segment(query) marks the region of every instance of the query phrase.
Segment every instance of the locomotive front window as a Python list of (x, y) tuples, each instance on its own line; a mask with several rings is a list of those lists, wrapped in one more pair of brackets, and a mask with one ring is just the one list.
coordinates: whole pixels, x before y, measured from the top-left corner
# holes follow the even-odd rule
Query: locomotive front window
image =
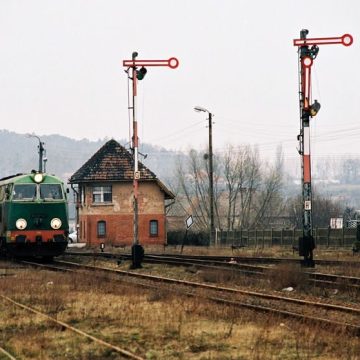
[(13, 190), (13, 194), (12, 198), (13, 200), (32, 201), (32, 200), (36, 199), (36, 185), (34, 184), (15, 184)]
[(63, 196), (62, 189), (60, 184), (41, 184), (40, 187), (40, 198), (44, 200), (62, 200)]

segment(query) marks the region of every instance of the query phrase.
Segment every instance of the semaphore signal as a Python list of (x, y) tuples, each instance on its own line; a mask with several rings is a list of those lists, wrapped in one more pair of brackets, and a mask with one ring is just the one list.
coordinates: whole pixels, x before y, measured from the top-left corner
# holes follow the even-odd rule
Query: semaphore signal
[(139, 242), (138, 229), (138, 186), (141, 176), (138, 165), (138, 157), (139, 153), (138, 148), (139, 141), (138, 137), (137, 116), (137, 83), (139, 80), (143, 80), (147, 72), (146, 67), (167, 67), (174, 69), (178, 67), (179, 63), (178, 58), (172, 57), (166, 60), (141, 60), (137, 59), (138, 53), (133, 51), (131, 60), (123, 60), (123, 66), (131, 70), (131, 76), (129, 76), (129, 71), (126, 71), (129, 77), (132, 81), (132, 120), (133, 125), (132, 144), (132, 149), (134, 160), (133, 183), (133, 197), (134, 219), (133, 241), (132, 250), (132, 268), (137, 268), (141, 267), (141, 264), (144, 253), (144, 249)]
[(320, 108), (320, 104), (316, 99), (312, 103), (311, 94), (311, 70), (314, 60), (317, 56), (319, 51), (319, 45), (326, 45), (341, 44), (345, 46), (350, 46), (353, 42), (353, 37), (349, 34), (345, 34), (341, 37), (307, 38), (309, 31), (305, 29), (300, 31), (300, 39), (293, 39), (293, 45), (298, 47), (299, 65), (299, 95), (300, 117), (300, 134), (298, 135), (299, 147), (299, 154), (301, 155), (302, 177), (303, 221), (303, 235), (299, 240), (299, 255), (304, 257), (303, 265), (308, 266), (314, 266), (313, 251), (315, 244), (313, 236), (312, 215), (312, 200), (311, 177), (311, 163), (310, 140), (310, 119), (317, 115)]

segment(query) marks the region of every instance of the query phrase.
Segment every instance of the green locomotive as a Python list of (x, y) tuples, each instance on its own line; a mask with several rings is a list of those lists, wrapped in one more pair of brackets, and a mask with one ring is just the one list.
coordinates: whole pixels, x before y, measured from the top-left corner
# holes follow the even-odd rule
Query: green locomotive
[(0, 179), (0, 252), (16, 257), (40, 257), (49, 259), (63, 253), (67, 247), (68, 227), (68, 219), (67, 196), (63, 182), (57, 177), (43, 173), (34, 171), (29, 174), (18, 174)]

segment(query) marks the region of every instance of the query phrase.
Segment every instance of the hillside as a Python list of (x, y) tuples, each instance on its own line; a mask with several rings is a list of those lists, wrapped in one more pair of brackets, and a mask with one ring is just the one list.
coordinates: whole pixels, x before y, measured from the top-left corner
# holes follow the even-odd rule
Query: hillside
[[(339, 200), (348, 206), (360, 208), (360, 159), (345, 157), (340, 159), (319, 159), (314, 162), (314, 190), (328, 197)], [(45, 135), (40, 137), (45, 144), (47, 161), (46, 168), (48, 173), (55, 174), (67, 182), (68, 178), (86, 162), (108, 139), (90, 141), (86, 139), (78, 140), (59, 135)], [(1, 145), (0, 160), (0, 178), (9, 175), (22, 172), (27, 172), (38, 168), (38, 139), (5, 130), (0, 130), (0, 141)], [(180, 158), (183, 162), (187, 155), (163, 148), (147, 144), (141, 144), (140, 151), (140, 160), (166, 184), (173, 184), (176, 178), (175, 169)], [(293, 197), (301, 192), (299, 173), (288, 176), (292, 168), (285, 163), (285, 178), (283, 190), (286, 196)], [(128, 142), (124, 140), (117, 140), (128, 149)], [(143, 155), (147, 155), (145, 159)]]
[[(102, 146), (108, 139), (94, 141), (90, 141), (86, 139), (78, 140), (59, 135), (39, 136), (45, 144), (47, 162), (46, 165), (46, 171), (60, 177), (66, 182), (68, 178)], [(2, 150), (0, 153), (0, 177), (22, 172), (27, 172), (38, 168), (38, 139), (29, 137), (23, 134), (19, 134), (5, 130), (0, 130), (0, 142)], [(140, 156), (140, 160), (156, 174), (159, 178), (165, 182), (172, 176), (178, 155), (176, 152), (166, 150), (166, 149), (145, 144), (141, 148), (141, 152), (147, 155), (146, 159)], [(124, 146), (125, 140), (117, 140)]]

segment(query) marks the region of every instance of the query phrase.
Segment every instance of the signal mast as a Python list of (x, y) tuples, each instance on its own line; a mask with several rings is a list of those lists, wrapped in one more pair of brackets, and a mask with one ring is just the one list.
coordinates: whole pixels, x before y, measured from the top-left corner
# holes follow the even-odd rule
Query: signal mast
[(303, 222), (303, 236), (299, 238), (299, 255), (304, 257), (303, 265), (313, 267), (315, 264), (313, 258), (313, 250), (315, 247), (315, 242), (313, 237), (312, 214), (311, 166), (310, 149), (310, 118), (314, 118), (320, 109), (320, 104), (316, 99), (312, 104), (311, 91), (311, 68), (314, 60), (317, 56), (319, 51), (319, 45), (341, 44), (345, 46), (350, 46), (353, 42), (353, 37), (349, 34), (345, 34), (340, 37), (314, 38), (307, 38), (309, 31), (305, 29), (300, 31), (300, 39), (293, 39), (293, 45), (298, 47), (299, 65), (299, 95), (300, 117), (300, 133), (297, 138), (299, 142), (299, 153), (301, 157), (302, 176)]
[[(129, 108), (132, 109), (132, 121), (133, 125), (132, 134), (132, 147), (134, 165), (133, 172), (133, 195), (134, 223), (132, 253), (132, 269), (140, 268), (144, 253), (144, 250), (139, 241), (138, 230), (139, 219), (138, 194), (139, 180), (141, 179), (141, 175), (138, 164), (138, 154), (139, 156), (138, 147), (139, 141), (138, 137), (137, 114), (137, 81), (143, 80), (147, 72), (147, 67), (167, 67), (174, 69), (178, 67), (179, 63), (178, 59), (174, 57), (166, 60), (137, 60), (138, 53), (133, 51), (131, 60), (123, 60), (123, 66), (127, 68), (126, 73), (127, 71), (129, 77), (132, 81), (132, 106)], [(129, 73), (130, 69), (132, 70), (130, 76)]]

